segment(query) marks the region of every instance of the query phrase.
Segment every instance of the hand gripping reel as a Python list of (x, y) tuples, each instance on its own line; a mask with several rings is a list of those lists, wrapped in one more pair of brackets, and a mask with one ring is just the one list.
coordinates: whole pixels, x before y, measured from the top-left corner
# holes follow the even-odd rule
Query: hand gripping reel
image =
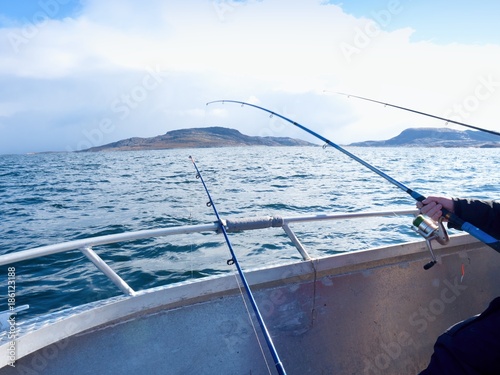
[(442, 222), (443, 218), (440, 218), (437, 223), (429, 218), (425, 218), (423, 215), (419, 215), (414, 219), (412, 229), (419, 234), (425, 238), (427, 247), (430, 252), (432, 260), (428, 263), (424, 265), (424, 269), (426, 270), (430, 269), (433, 265), (437, 263), (437, 260), (434, 254), (432, 246), (431, 241), (435, 239), (438, 243), (442, 245), (446, 245), (449, 241), (449, 237), (447, 232)]

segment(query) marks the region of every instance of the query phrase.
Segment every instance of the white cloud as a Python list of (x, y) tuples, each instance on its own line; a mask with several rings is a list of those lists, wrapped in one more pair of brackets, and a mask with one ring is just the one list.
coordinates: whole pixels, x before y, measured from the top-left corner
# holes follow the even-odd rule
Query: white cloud
[[(389, 31), (374, 21), (345, 14), (340, 7), (311, 0), (298, 2), (279, 0), (251, 1), (245, 3), (225, 1), (170, 1), (150, 0), (146, 2), (88, 0), (77, 18), (51, 19), (38, 26), (28, 25), (0, 29), (0, 78), (2, 82), (0, 90), (0, 128), (5, 135), (0, 142), (0, 152), (20, 152), (53, 149), (73, 149), (93, 143), (106, 143), (130, 136), (154, 136), (176, 128), (218, 125), (232, 126), (245, 133), (258, 135), (271, 132), (276, 135), (306, 137), (301, 131), (281, 126), (261, 113), (229, 105), (205, 107), (206, 102), (218, 99), (246, 100), (283, 113), (339, 143), (393, 137), (406, 127), (417, 125), (443, 126), (442, 123), (373, 104), (337, 96), (322, 90), (344, 91), (440, 115), (447, 113), (485, 127), (499, 116), (497, 103), (500, 92), (500, 45), (437, 44), (411, 41), (413, 29), (406, 27)], [(38, 136), (27, 146), (12, 146), (24, 143), (25, 133), (20, 131), (26, 123), (39, 124), (44, 131), (32, 131)], [(22, 42), (12, 45), (13, 35), (20, 36)], [(54, 134), (62, 134), (60, 143), (54, 142)]]

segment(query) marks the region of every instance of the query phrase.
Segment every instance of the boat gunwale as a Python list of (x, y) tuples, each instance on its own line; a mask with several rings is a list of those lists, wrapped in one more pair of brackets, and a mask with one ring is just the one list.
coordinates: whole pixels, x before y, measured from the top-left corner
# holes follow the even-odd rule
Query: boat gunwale
[[(141, 317), (200, 303), (205, 303), (215, 299), (233, 296), (240, 293), (235, 275), (231, 273), (175, 283), (139, 291), (133, 296), (118, 296), (38, 317), (19, 323), (20, 336), (16, 338), (18, 359), (50, 345), (90, 331), (101, 329)], [(247, 279), (253, 290), (257, 291), (295, 283), (314, 282), (323, 277), (334, 276), (391, 265), (427, 259), (429, 255), (424, 241), (416, 241), (351, 252), (340, 253), (310, 260), (299, 260), (245, 271)], [(467, 234), (450, 235), (450, 244), (436, 246), (439, 261), (443, 256), (480, 249), (486, 246)], [(9, 341), (4, 341), (0, 347), (0, 369), (9, 363), (8, 352)]]

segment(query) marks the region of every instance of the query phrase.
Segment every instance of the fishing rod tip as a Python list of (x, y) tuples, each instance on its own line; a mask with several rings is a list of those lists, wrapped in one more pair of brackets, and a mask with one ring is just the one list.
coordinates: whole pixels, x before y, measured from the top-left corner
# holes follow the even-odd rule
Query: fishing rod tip
[(327, 90), (323, 90), (323, 92), (331, 93), (339, 95), (346, 96), (348, 98), (352, 97), (351, 96), (351, 94), (346, 93), (337, 91)]
[(216, 100), (208, 102), (207, 101), (206, 106), (207, 106), (214, 103), (220, 103), (225, 104), (225, 100)]
[(323, 92), (326, 93), (330, 93), (344, 95), (348, 96), (350, 95), (341, 92), (330, 90), (324, 89)]

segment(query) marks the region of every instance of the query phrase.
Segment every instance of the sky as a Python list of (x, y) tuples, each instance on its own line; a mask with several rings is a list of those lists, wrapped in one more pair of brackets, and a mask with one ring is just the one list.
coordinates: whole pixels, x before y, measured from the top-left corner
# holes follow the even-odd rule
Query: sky
[(360, 141), (390, 139), (408, 127), (453, 127), (441, 121), (337, 94), (343, 92), (406, 107), (492, 130), (500, 131), (500, 34), (497, 27), (500, 1), (395, 0), (384, 1), (250, 0), (246, 1), (206, 0), (0, 0), (0, 154), (79, 150), (132, 137), (152, 137), (175, 129), (215, 126), (231, 127), (247, 135), (291, 137), (319, 142), (303, 131), (257, 109), (226, 103), (205, 105), (210, 101), (227, 99), (247, 102), (261, 106), (285, 116), (342, 145)]

